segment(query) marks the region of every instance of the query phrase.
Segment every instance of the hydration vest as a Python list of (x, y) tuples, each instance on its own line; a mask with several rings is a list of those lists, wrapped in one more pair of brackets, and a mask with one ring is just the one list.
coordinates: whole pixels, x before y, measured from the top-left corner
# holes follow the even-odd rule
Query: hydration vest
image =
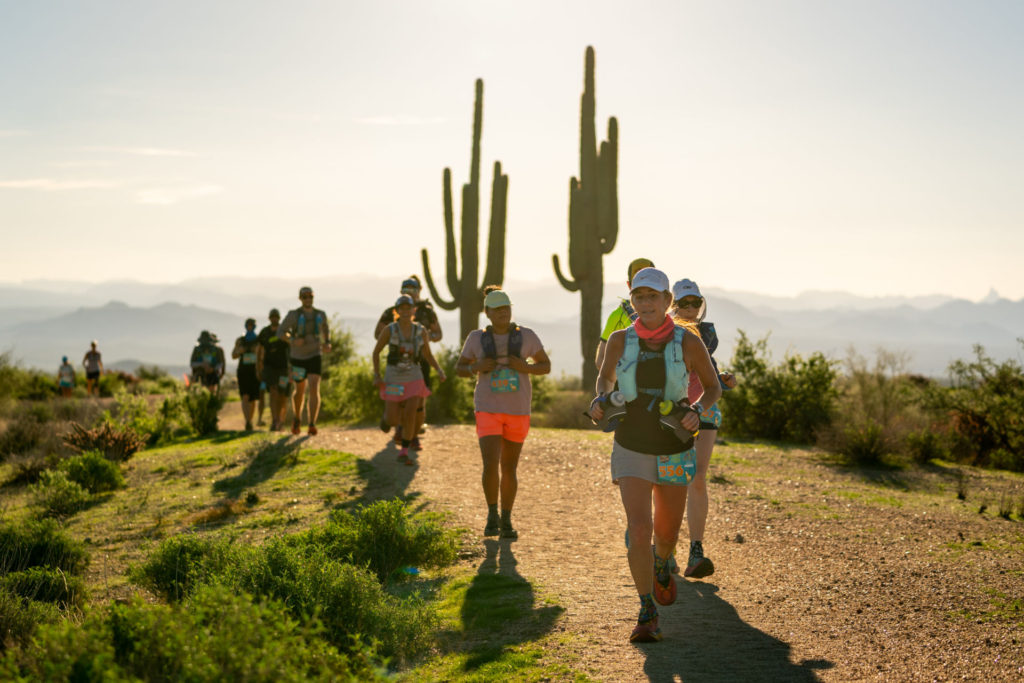
[(635, 401), (639, 393), (662, 397), (673, 402), (677, 402), (686, 397), (689, 377), (683, 355), (682, 342), (686, 330), (678, 325), (674, 329), (672, 339), (666, 343), (663, 349), (665, 368), (665, 387), (638, 387), (636, 379), (637, 367), (640, 356), (640, 340), (634, 327), (627, 328), (623, 353), (616, 366), (618, 385), (627, 402)]
[[(386, 365), (398, 365), (401, 359), (401, 332), (397, 321), (388, 325), (390, 331), (389, 348)], [(419, 323), (413, 323), (412, 330), (413, 362), (418, 364), (421, 359), (422, 340), (419, 333), (423, 328)]]
[[(510, 356), (520, 357), (522, 348), (523, 338), (521, 328), (514, 322), (509, 325), (508, 354)], [(485, 358), (497, 358), (497, 352), (492, 325), (488, 325), (481, 335), (481, 345)]]
[(631, 322), (635, 322), (639, 316), (639, 315), (633, 308), (628, 300), (623, 299), (621, 302), (621, 307), (626, 314), (629, 318)]
[[(296, 337), (306, 337), (306, 316), (300, 309), (297, 320), (296, 329)], [(315, 317), (313, 322), (314, 328), (314, 336), (320, 339), (323, 320), (323, 314), (319, 312), (315, 312)]]

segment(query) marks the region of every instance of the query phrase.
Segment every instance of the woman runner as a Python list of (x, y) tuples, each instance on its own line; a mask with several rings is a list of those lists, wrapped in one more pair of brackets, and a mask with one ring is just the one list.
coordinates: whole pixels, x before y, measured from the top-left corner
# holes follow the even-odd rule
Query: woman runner
[[(704, 402), (712, 405), (722, 394), (706, 347), (697, 336), (676, 325), (667, 314), (672, 301), (668, 278), (661, 270), (645, 268), (637, 272), (631, 282), (630, 303), (639, 316), (630, 328), (612, 333), (596, 385), (597, 397), (592, 401), (590, 415), (595, 421), (603, 418), (605, 402), (618, 380), (626, 411), (616, 429), (611, 461), (612, 480), (619, 486), (631, 541), (626, 555), (641, 605), (636, 625), (629, 639), (633, 642), (654, 642), (662, 639), (655, 602), (668, 606), (676, 600), (676, 585), (670, 569), (685, 506), (686, 485), (696, 470), (696, 457), (691, 436), (697, 429)], [(697, 373), (706, 389), (694, 404), (686, 403), (689, 373)], [(675, 429), (666, 429), (664, 423), (674, 423)], [(650, 550), (653, 533), (654, 553)]]

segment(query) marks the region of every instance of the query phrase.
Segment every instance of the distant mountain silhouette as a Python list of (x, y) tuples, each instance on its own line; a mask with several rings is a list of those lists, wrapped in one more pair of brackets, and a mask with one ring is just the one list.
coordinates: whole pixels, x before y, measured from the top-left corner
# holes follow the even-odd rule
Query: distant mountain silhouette
[[(24, 364), (54, 370), (63, 354), (78, 364), (91, 338), (98, 338), (105, 361), (183, 367), (199, 332), (205, 328), (219, 335), (227, 353), (250, 315), (263, 327), (271, 306), (285, 312), (299, 304), (295, 297), (300, 281), (233, 278), (208, 278), (175, 284), (148, 284), (135, 282), (75, 283), (49, 281), (0, 286), (0, 350), (10, 349)], [(969, 357), (973, 345), (980, 342), (995, 359), (1020, 356), (1016, 338), (1024, 333), (1024, 303), (991, 296), (979, 303), (939, 296), (910, 298), (892, 297), (872, 298), (832, 292), (808, 292), (790, 299), (708, 288), (709, 319), (716, 323), (721, 343), (717, 356), (721, 364), (728, 364), (740, 328), (753, 340), (770, 333), (769, 347), (777, 360), (790, 351), (805, 355), (817, 350), (842, 360), (851, 346), (869, 358), (878, 347), (908, 353), (908, 370), (943, 377), (950, 360)], [(511, 282), (505, 286), (513, 300), (516, 320), (538, 332), (552, 358), (554, 374), (580, 375), (579, 298), (554, 284)], [(401, 278), (351, 275), (307, 280), (316, 291), (316, 306), (342, 318), (344, 326), (355, 336), (359, 353), (368, 353), (373, 345), (372, 330), (381, 311), (394, 302)], [(437, 310), (446, 334), (442, 345), (459, 348), (457, 313)], [(604, 313), (608, 314), (626, 293), (624, 283), (606, 283)]]

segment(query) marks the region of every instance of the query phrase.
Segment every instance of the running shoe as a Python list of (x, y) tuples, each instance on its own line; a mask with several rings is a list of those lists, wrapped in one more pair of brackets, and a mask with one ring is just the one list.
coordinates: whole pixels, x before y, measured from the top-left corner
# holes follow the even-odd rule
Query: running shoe
[(497, 519), (488, 519), (484, 531), (484, 536), (499, 536), (501, 533), (500, 521)]
[(656, 575), (653, 582), (653, 596), (655, 601), (661, 605), (666, 606), (673, 604), (676, 600), (677, 596), (677, 586), (674, 577), (669, 572), (667, 584), (662, 584), (658, 579)]
[(500, 531), (500, 537), (505, 539), (516, 540), (518, 539), (518, 532), (513, 527), (509, 526), (507, 527), (502, 527)]
[(308, 428), (308, 433), (310, 436), (314, 436), (318, 434), (318, 430), (315, 424), (310, 424)]
[(398, 460), (404, 462), (408, 460), (408, 450), (404, 448), (400, 450), (400, 451), (397, 457)]
[(417, 451), (421, 450), (421, 443), (418, 436), (412, 439), (409, 447)]
[(247, 422), (245, 426), (245, 431), (249, 432), (253, 431), (253, 426), (251, 422)]
[(647, 622), (638, 622), (629, 638), (630, 642), (637, 643), (643, 643), (658, 642), (662, 640), (662, 633), (658, 624), (658, 617), (655, 617)]
[(712, 561), (704, 555), (701, 541), (692, 541), (687, 566), (684, 572), (684, 577), (695, 578), (703, 578), (714, 573), (715, 569)]
[(301, 427), (300, 422), (298, 419), (293, 420), (291, 432), (294, 435), (299, 435), (301, 431)]

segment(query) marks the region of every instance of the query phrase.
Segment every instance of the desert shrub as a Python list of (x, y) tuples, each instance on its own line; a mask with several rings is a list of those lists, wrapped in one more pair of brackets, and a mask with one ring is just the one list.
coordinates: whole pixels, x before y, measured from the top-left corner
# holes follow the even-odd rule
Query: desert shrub
[(179, 601), (187, 597), (201, 584), (213, 581), (215, 577), (224, 574), (229, 565), (236, 560), (239, 550), (228, 539), (212, 538), (191, 534), (182, 534), (163, 540), (144, 562), (129, 569), (128, 574), (132, 581), (171, 602)]
[(21, 571), (31, 567), (41, 567), (58, 568), (67, 574), (80, 574), (88, 564), (88, 555), (83, 544), (73, 538), (55, 521), (51, 519), (20, 521), (16, 524), (7, 522), (0, 525), (0, 575)]
[(147, 400), (141, 396), (124, 393), (118, 394), (116, 406), (113, 411), (104, 413), (104, 420), (118, 427), (126, 427), (139, 434), (148, 446), (164, 445), (176, 439), (194, 434), (186, 407), (186, 396), (178, 387), (173, 392), (162, 401), (159, 408), (152, 408)]
[(145, 446), (145, 441), (133, 428), (108, 421), (103, 421), (96, 428), (88, 429), (77, 423), (71, 423), (71, 432), (64, 436), (64, 442), (79, 452), (96, 451), (103, 453), (104, 457), (116, 462), (126, 461)]
[(190, 603), (173, 607), (146, 604), (140, 600), (112, 606), (87, 618), (80, 626), (68, 622), (41, 627), (31, 648), (5, 656), (0, 673), (6, 677), (33, 680), (85, 680), (288, 681), (381, 680), (364, 650), (347, 658), (318, 638), (319, 627), (316, 621), (290, 619), (282, 605), (271, 602), (259, 605), (246, 595), (235, 595), (221, 586), (201, 589)]
[(94, 401), (75, 399), (57, 399), (51, 402), (52, 411), (55, 419), (64, 422), (77, 422), (88, 426), (98, 421), (104, 412), (100, 404)]
[(38, 400), (50, 398), (57, 394), (57, 382), (55, 376), (38, 370), (24, 368), (13, 359), (10, 351), (0, 352), (0, 398)]
[(101, 374), (97, 384), (100, 396), (107, 398), (113, 397), (120, 393), (124, 392), (126, 389), (125, 381), (119, 373), (107, 371)]
[(77, 483), (91, 493), (98, 493), (116, 490), (125, 486), (125, 480), (118, 465), (105, 457), (99, 451), (88, 451), (80, 455), (72, 457), (60, 463), (60, 470), (65, 472), (70, 480)]
[(81, 577), (67, 574), (56, 568), (32, 567), (21, 571), (9, 573), (0, 577), (0, 591), (5, 591), (29, 600), (40, 602), (53, 603), (64, 609), (73, 608), (81, 609), (85, 601), (87, 593), (84, 581)]
[(294, 618), (316, 613), (324, 624), (324, 638), (346, 653), (359, 648), (360, 638), (377, 643), (379, 652), (386, 657), (411, 657), (423, 652), (429, 645), (429, 633), (438, 623), (435, 612), (417, 598), (400, 599), (385, 592), (374, 575), (362, 568), (336, 561), (322, 552), (281, 539), (275, 539), (260, 547), (247, 549), (241, 560), (232, 565), (228, 582), (235, 590), (282, 602)]
[(206, 436), (217, 432), (219, 412), (224, 405), (225, 399), (220, 395), (203, 388), (197, 388), (186, 393), (184, 400), (184, 406), (192, 427), (199, 436)]
[(331, 351), (323, 355), (323, 379), (327, 379), (332, 371), (356, 360), (357, 345), (354, 336), (351, 331), (347, 329), (340, 316), (332, 316), (330, 321), (331, 335), (330, 341), (331, 345)]
[[(994, 466), (1016, 471), (1024, 471), (1024, 423), (1021, 419), (1021, 407), (1024, 403), (1024, 369), (1019, 361), (1011, 359), (998, 364), (986, 354), (982, 346), (976, 344), (974, 360), (955, 360), (949, 367), (950, 383), (948, 387), (932, 386), (926, 395), (926, 404), (938, 414), (948, 416), (954, 431), (961, 438), (964, 448), (956, 453), (959, 459), (976, 464)], [(1024, 349), (1024, 339), (1019, 339), (1020, 344)]]
[(70, 516), (87, 507), (91, 499), (87, 490), (77, 483), (69, 479), (64, 471), (46, 470), (41, 473), (38, 482), (29, 486), (29, 490), (33, 506), (37, 508), (40, 516), (63, 518)]
[(551, 402), (544, 411), (534, 412), (530, 423), (538, 427), (569, 429), (594, 429), (593, 423), (584, 413), (587, 409), (593, 396), (592, 392), (586, 392), (575, 388), (570, 390), (557, 389), (553, 392)]
[[(27, 644), (35, 633), (39, 624), (55, 622), (59, 617), (60, 613), (55, 605), (33, 601), (20, 596), (0, 587), (0, 652), (14, 646), (23, 646)], [(4, 671), (0, 665), (0, 672)]]
[(353, 512), (342, 509), (331, 511), (327, 525), (315, 528), (296, 538), (324, 551), (330, 557), (365, 567), (371, 571), (382, 584), (391, 579), (401, 566), (434, 567), (448, 566), (455, 561), (457, 553), (457, 539), (454, 532), (445, 529), (433, 515), (412, 515), (407, 504), (399, 500), (375, 502)]
[(548, 375), (530, 375), (530, 379), (532, 386), (531, 412), (541, 412), (547, 409), (551, 404), (554, 399), (555, 385)]
[(57, 454), (35, 450), (28, 453), (10, 456), (7, 461), (11, 468), (12, 474), (6, 484), (30, 484), (36, 482), (43, 471), (56, 468), (61, 461), (61, 457)]
[(32, 412), (23, 411), (18, 413), (0, 435), (0, 460), (4, 460), (13, 455), (27, 454), (37, 448), (46, 441), (51, 429), (46, 421), (42, 421)]
[(321, 388), (322, 405), (321, 414), (325, 420), (337, 420), (347, 424), (355, 424), (379, 421), (382, 409), (382, 404), (377, 387), (373, 382), (372, 368), (368, 360), (359, 359), (333, 367), (322, 383)]
[(816, 352), (805, 359), (798, 355), (787, 356), (781, 364), (772, 365), (767, 345), (767, 337), (752, 343), (741, 329), (731, 364), (732, 371), (737, 375), (738, 387), (723, 394), (723, 410), (729, 417), (723, 426), (727, 433), (749, 437), (791, 441), (801, 443), (812, 443), (819, 430), (829, 424), (837, 393), (835, 385), (836, 373), (835, 362)]
[(919, 464), (925, 464), (934, 459), (948, 459), (951, 452), (948, 433), (944, 433), (937, 428), (930, 428), (926, 427), (906, 434), (904, 438), (904, 446), (905, 450), (912, 460)]
[(156, 365), (149, 366), (139, 365), (134, 374), (139, 379), (136, 389), (136, 393), (154, 395), (173, 394), (180, 390), (181, 384), (172, 376)]
[(459, 377), (456, 372), (456, 366), (462, 349), (440, 346), (432, 350), (439, 364), (445, 372), (447, 379), (444, 383), (434, 381), (433, 393), (427, 402), (427, 421), (433, 424), (454, 423), (466, 424), (474, 421), (474, 404), (473, 399), (474, 379)]

